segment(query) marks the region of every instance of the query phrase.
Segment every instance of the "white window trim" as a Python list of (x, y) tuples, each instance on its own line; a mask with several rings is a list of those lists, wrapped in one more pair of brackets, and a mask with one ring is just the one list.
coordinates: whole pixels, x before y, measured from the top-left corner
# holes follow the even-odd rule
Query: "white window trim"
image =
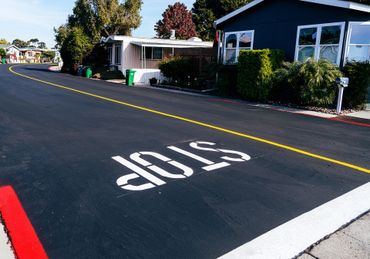
[[(317, 34), (315, 46), (314, 59), (318, 61), (320, 54), (320, 43), (321, 37), (322, 27), (340, 25), (341, 27), (341, 32), (339, 44), (338, 53), (336, 64), (337, 65), (339, 66), (341, 61), (344, 39), (345, 26), (345, 22), (336, 22), (334, 23), (313, 24), (309, 25), (302, 25), (297, 27), (297, 32), (295, 50), (295, 61), (298, 61), (299, 49), (299, 41), (300, 31), (301, 29), (312, 28), (317, 28)], [(338, 45), (336, 44), (325, 44), (328, 45)], [(312, 45), (308, 45), (306, 46), (310, 46)]]
[(252, 33), (251, 41), (251, 45), (250, 49), (253, 50), (254, 44), (254, 40), (255, 30), (247, 30), (245, 31), (238, 31), (226, 32), (224, 33), (223, 42), (223, 49), (222, 47), (223, 53), (223, 64), (227, 64), (226, 61), (226, 48), (227, 50), (226, 42), (228, 35), (232, 34), (236, 34), (237, 36), (236, 55), (236, 59), (234, 63), (229, 63), (232, 64), (236, 64), (239, 56), (240, 51), (239, 44), (239, 35), (242, 33)]
[(348, 54), (349, 54), (349, 50), (350, 46), (354, 45), (355, 46), (357, 45), (370, 46), (370, 44), (351, 44), (350, 39), (351, 39), (352, 31), (352, 25), (370, 25), (370, 21), (365, 21), (360, 22), (349, 22), (348, 27), (348, 29), (346, 37), (346, 42), (344, 58), (344, 64), (348, 63), (347, 62)]

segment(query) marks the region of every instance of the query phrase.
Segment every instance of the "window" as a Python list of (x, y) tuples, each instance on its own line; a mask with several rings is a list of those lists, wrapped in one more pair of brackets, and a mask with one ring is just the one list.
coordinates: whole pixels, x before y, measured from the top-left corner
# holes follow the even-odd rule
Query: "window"
[(350, 22), (349, 27), (348, 39), (347, 42), (348, 42), (346, 50), (346, 60), (351, 61), (351, 60), (358, 61), (370, 61), (370, 22), (365, 22), (363, 23), (359, 22)]
[(163, 57), (163, 50), (162, 48), (154, 47), (146, 47), (145, 50), (145, 58), (151, 60), (161, 60)]
[(325, 59), (335, 64), (339, 65), (341, 58), (341, 53), (343, 41), (344, 29), (344, 22), (340, 23), (336, 23), (315, 25), (301, 26), (298, 27), (297, 40), (296, 49), (295, 60), (303, 62), (310, 58), (317, 60), (321, 59)]
[(115, 63), (116, 65), (120, 65), (121, 63), (121, 58), (122, 52), (121, 54), (122, 50), (121, 52), (122, 48), (122, 45), (121, 44), (117, 44), (116, 46), (115, 44)]
[(243, 31), (239, 32), (231, 32), (225, 33), (224, 55), (224, 63), (227, 64), (232, 64), (237, 62), (237, 59), (241, 50), (249, 50), (253, 49), (253, 43), (254, 31)]
[(113, 54), (112, 46), (109, 46), (107, 50), (108, 50), (108, 63), (111, 64), (112, 64), (112, 60)]

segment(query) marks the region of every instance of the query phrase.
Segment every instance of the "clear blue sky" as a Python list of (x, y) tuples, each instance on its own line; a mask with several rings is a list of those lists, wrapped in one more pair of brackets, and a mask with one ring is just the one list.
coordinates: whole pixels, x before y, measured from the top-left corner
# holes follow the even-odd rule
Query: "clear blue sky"
[[(52, 47), (55, 45), (53, 28), (65, 23), (68, 14), (71, 14), (75, 0), (1, 0), (0, 31), (0, 38), (6, 38), (9, 42), (17, 38), (27, 41), (32, 38), (37, 38), (41, 41), (45, 41), (48, 47)], [(141, 14), (143, 18), (141, 27), (134, 32), (134, 36), (151, 37), (155, 35), (154, 30), (154, 24), (160, 19), (162, 14), (169, 4), (174, 4), (177, 0), (143, 0), (143, 5)], [(195, 0), (184, 0), (183, 2), (190, 10)]]

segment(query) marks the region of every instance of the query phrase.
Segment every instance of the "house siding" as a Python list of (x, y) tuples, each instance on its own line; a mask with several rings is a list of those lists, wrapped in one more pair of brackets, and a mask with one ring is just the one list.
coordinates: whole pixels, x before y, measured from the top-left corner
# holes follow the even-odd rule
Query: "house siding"
[(287, 60), (294, 60), (297, 29), (298, 25), (305, 25), (338, 22), (346, 22), (346, 32), (349, 21), (365, 21), (370, 20), (370, 14), (362, 12), (347, 9), (304, 2), (296, 0), (265, 0), (263, 3), (259, 4), (231, 19), (224, 22), (216, 27), (226, 32), (250, 30), (255, 30), (254, 41), (254, 49), (273, 48), (285, 50)]

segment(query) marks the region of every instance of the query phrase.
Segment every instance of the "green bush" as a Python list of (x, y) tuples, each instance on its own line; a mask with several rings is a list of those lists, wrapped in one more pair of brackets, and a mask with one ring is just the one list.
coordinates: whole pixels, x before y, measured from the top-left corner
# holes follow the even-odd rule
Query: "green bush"
[(336, 83), (335, 82), (336, 78), (342, 75), (338, 68), (333, 64), (328, 61), (324, 60), (315, 61), (311, 59), (303, 63), (296, 62), (294, 63), (285, 63), (284, 67), (274, 72), (272, 82), (271, 99), (280, 101), (281, 102), (290, 102), (302, 105), (309, 105), (323, 107), (327, 107), (333, 104), (335, 100), (337, 89)]
[(159, 68), (164, 76), (168, 78), (173, 82), (187, 82), (190, 76), (190, 78), (194, 78), (196, 73), (195, 74), (195, 69), (190, 59), (181, 57), (171, 57), (173, 58), (168, 58), (164, 60), (159, 64)]
[(218, 73), (218, 77), (217, 86), (219, 90), (219, 94), (225, 96), (233, 97), (237, 97), (238, 96), (237, 91), (237, 78), (238, 70), (237, 66), (231, 65), (221, 65), (214, 69), (216, 69)]
[(104, 80), (121, 79), (125, 79), (125, 77), (121, 71), (119, 70), (110, 70), (109, 67), (95, 67), (97, 68), (93, 68), (93, 77), (96, 78)]
[(5, 49), (1, 48), (0, 49), (0, 58), (5, 58), (6, 57), (6, 53)]
[(284, 61), (285, 56), (285, 52), (283, 50), (277, 49), (269, 49), (269, 56), (270, 58), (273, 71), (277, 70), (277, 69), (281, 68), (282, 65)]
[(238, 84), (237, 82), (238, 92), (242, 98), (245, 98), (249, 100), (262, 101), (267, 101), (270, 91), (271, 75), (272, 77), (273, 69), (272, 62), (270, 57), (271, 51), (267, 49), (263, 50), (242, 50), (239, 55), (238, 62)]
[(288, 62), (284, 62), (281, 68), (275, 71), (274, 72), (272, 78), (272, 87), (269, 98), (270, 100), (282, 103), (298, 104), (301, 103), (300, 98), (300, 88), (299, 86), (303, 84), (300, 82), (299, 73), (302, 64), (297, 62), (293, 63)]
[(343, 72), (345, 76), (350, 78), (349, 87), (345, 89), (344, 97), (343, 102), (344, 107), (349, 108), (364, 109), (366, 103), (368, 91), (368, 87), (370, 87), (370, 64), (367, 60), (367, 62), (353, 62), (347, 63), (343, 69)]

